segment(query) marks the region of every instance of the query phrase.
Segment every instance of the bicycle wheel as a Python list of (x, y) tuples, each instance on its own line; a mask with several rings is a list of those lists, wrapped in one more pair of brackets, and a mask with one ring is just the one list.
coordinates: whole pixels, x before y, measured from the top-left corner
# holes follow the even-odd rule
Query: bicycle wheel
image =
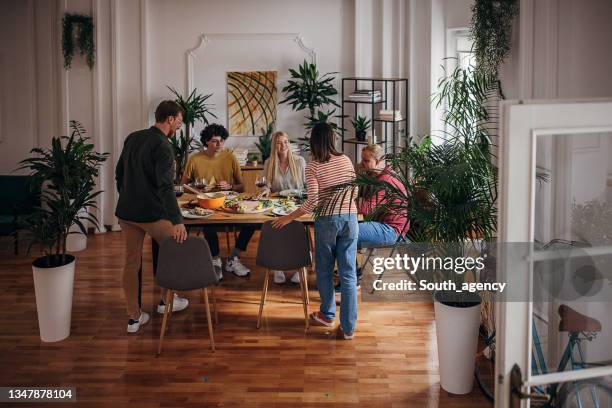
[(565, 383), (559, 390), (557, 394), (557, 403), (555, 406), (561, 408), (612, 408), (612, 387), (597, 380), (585, 380), (573, 382)]
[(476, 382), (487, 399), (492, 402), (494, 401), (495, 381), (495, 334), (489, 335), (485, 327), (481, 326), (474, 374)]

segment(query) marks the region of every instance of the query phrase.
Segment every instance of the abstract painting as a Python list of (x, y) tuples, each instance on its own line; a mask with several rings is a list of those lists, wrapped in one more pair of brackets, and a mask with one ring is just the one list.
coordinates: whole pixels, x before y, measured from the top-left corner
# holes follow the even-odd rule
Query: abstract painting
[(230, 136), (252, 136), (262, 134), (262, 129), (267, 129), (268, 125), (276, 121), (277, 91), (276, 83), (277, 71), (254, 71), (250, 72), (227, 72), (228, 105), (228, 122)]

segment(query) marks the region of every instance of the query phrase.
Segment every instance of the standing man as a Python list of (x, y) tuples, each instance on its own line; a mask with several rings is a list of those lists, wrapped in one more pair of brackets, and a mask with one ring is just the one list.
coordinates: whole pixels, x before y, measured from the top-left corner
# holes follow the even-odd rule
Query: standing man
[[(175, 101), (162, 101), (155, 111), (155, 126), (132, 133), (125, 140), (122, 152), (116, 167), (116, 179), (119, 197), (115, 214), (118, 218), (125, 238), (125, 264), (123, 272), (123, 283), (129, 320), (127, 327), (128, 333), (136, 333), (149, 319), (149, 314), (140, 310), (138, 302), (138, 272), (141, 267), (143, 242), (146, 233), (159, 243), (165, 238), (170, 236), (181, 244), (186, 239), (187, 234), (175, 196), (173, 182), (174, 176), (173, 172), (174, 156), (172, 146), (168, 140), (182, 124), (183, 109)], [(188, 307), (188, 300), (175, 296), (172, 311), (179, 311)], [(163, 297), (157, 310), (164, 309)]]

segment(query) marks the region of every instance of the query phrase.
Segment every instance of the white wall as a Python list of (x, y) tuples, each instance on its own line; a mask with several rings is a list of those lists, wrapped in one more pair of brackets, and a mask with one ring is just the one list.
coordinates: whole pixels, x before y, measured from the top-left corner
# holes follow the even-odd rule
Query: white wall
[[(227, 100), (224, 72), (252, 70), (278, 70), (279, 101), (284, 97), (280, 92), (288, 77), (288, 68), (295, 66), (310, 57), (292, 40), (279, 40), (275, 35), (255, 41), (250, 33), (300, 33), (305, 46), (314, 49), (320, 73), (339, 72), (335, 86), (340, 89), (340, 75), (353, 74), (354, 55), (353, 34), (354, 21), (353, 0), (324, 0), (302, 1), (267, 0), (252, 2), (237, 0), (224, 1), (210, 0), (205, 1), (183, 0), (170, 2), (162, 0), (150, 0), (147, 6), (147, 40), (148, 44), (147, 61), (149, 83), (147, 107), (151, 113), (160, 100), (171, 97), (166, 84), (184, 93), (187, 89), (186, 52), (198, 46), (202, 34), (211, 34), (209, 43), (194, 51), (194, 84), (201, 93), (215, 93), (210, 100), (216, 106), (217, 122), (227, 126), (226, 104)], [(286, 105), (280, 105), (278, 111), (277, 127), (287, 131), (293, 140), (303, 136), (303, 113), (292, 113)], [(229, 146), (245, 141), (245, 137), (241, 137), (236, 140), (228, 140)], [(246, 145), (253, 147), (252, 138)]]

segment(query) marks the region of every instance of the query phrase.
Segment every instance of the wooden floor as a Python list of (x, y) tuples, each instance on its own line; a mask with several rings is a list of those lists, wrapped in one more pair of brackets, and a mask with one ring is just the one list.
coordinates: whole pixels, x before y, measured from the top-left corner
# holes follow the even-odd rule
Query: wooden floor
[[(216, 353), (210, 352), (203, 302), (197, 292), (184, 294), (191, 300), (190, 309), (173, 315), (161, 357), (155, 356), (162, 319), (155, 313), (139, 335), (128, 336), (121, 280), (123, 240), (120, 232), (89, 236), (88, 250), (78, 253), (73, 305), (71, 337), (59, 343), (41, 343), (39, 339), (30, 257), (12, 255), (9, 242), (1, 241), (0, 259), (0, 386), (76, 386), (78, 403), (69, 406), (106, 407), (246, 407), (491, 407), (477, 387), (468, 396), (451, 396), (440, 389), (432, 304), (412, 302), (360, 303), (357, 331), (354, 341), (336, 340), (333, 332), (316, 326), (305, 333), (298, 286), (271, 284), (261, 329), (255, 329), (259, 298), (263, 276), (262, 271), (253, 266), (257, 234), (244, 261), (254, 270), (249, 278), (226, 277), (217, 293), (220, 323), (215, 329)], [(158, 300), (151, 275), (150, 245), (146, 244), (143, 307), (149, 311)], [(316, 310), (320, 301), (314, 285), (314, 277), (311, 272), (310, 310)]]

